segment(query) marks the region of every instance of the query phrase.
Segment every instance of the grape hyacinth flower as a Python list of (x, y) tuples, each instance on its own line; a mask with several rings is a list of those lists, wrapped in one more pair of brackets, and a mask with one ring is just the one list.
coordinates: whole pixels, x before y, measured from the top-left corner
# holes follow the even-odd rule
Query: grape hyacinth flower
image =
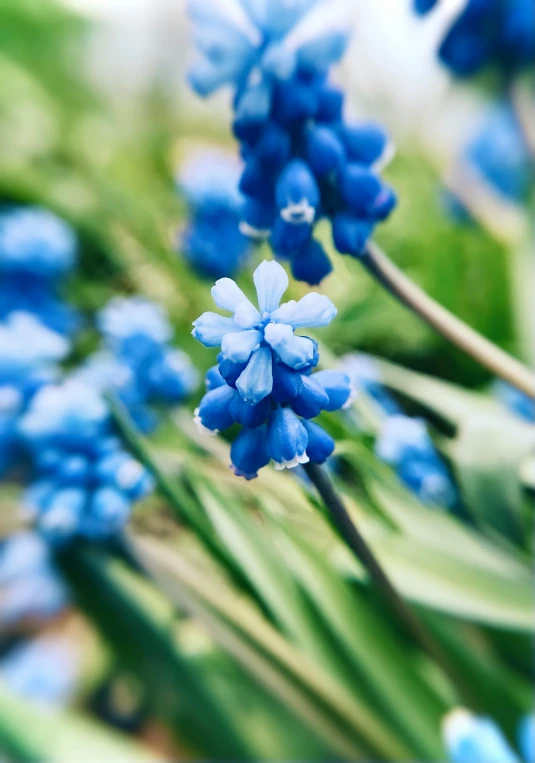
[(124, 449), (114, 430), (109, 409), (101, 395), (94, 389), (75, 379), (69, 379), (61, 384), (44, 387), (37, 393), (19, 424), (19, 431), (32, 463), (33, 479), (24, 496), (23, 503), (29, 515), (35, 522), (37, 529), (52, 543), (64, 541), (75, 535), (97, 539), (109, 537), (120, 530), (128, 519), (132, 503), (150, 493), (153, 487), (153, 479), (143, 466), (130, 456)]
[(26, 531), (14, 533), (0, 543), (0, 625), (2, 629), (17, 625), (20, 621), (30, 619), (44, 620), (54, 617), (66, 606), (68, 599), (66, 589), (53, 566), (50, 550), (37, 533)]
[(39, 388), (53, 380), (57, 373), (56, 364), (66, 356), (70, 346), (68, 340), (45, 326), (32, 314), (19, 311), (10, 314), (0, 324), (0, 477), (4, 475), (16, 459), (18, 452), (18, 442), (17, 423)]
[(157, 424), (157, 417), (150, 406), (167, 406), (179, 404), (198, 386), (198, 375), (187, 354), (173, 347), (170, 343), (173, 331), (163, 307), (140, 297), (116, 297), (100, 312), (97, 321), (106, 349), (91, 356), (83, 367), (76, 372), (76, 378), (102, 392), (113, 390), (128, 409), (138, 428), (145, 432), (153, 430)]
[(55, 635), (49, 635), (20, 643), (11, 649), (0, 662), (0, 678), (15, 694), (46, 706), (64, 706), (73, 698), (82, 667), (81, 655), (72, 640), (65, 636)]
[(193, 268), (200, 274), (211, 278), (232, 277), (244, 266), (251, 253), (251, 241), (240, 231), (240, 215), (244, 199), (238, 188), (241, 171), (240, 162), (220, 151), (207, 150), (195, 155), (182, 166), (176, 184), (188, 203), (190, 219), (179, 240), (180, 250)]
[(15, 310), (23, 310), (34, 313), (47, 326), (60, 333), (69, 334), (77, 327), (77, 318), (73, 310), (58, 297), (58, 288), (61, 281), (75, 266), (77, 254), (77, 241), (73, 230), (68, 224), (47, 210), (36, 207), (9, 207), (0, 212), (0, 318)]
[(382, 420), (375, 444), (375, 452), (380, 459), (394, 468), (401, 481), (425, 504), (453, 509), (457, 501), (457, 492), (447, 468), (436, 449), (428, 432), (425, 422), (405, 415), (397, 402), (383, 385), (380, 371), (373, 358), (364, 354), (348, 354), (342, 360), (343, 367), (357, 391), (364, 391), (377, 405)]
[(242, 230), (253, 238), (269, 237), (275, 255), (289, 260), (294, 278), (317, 285), (333, 268), (322, 244), (313, 236), (316, 223), (325, 217), (331, 224), (334, 244), (339, 253), (361, 257), (376, 224), (388, 217), (396, 202), (394, 193), (379, 177), (378, 173), (392, 154), (392, 146), (383, 130), (375, 124), (346, 122), (343, 117), (343, 93), (327, 81), (329, 67), (341, 58), (348, 41), (347, 4), (321, 0), (272, 1), (268, 3), (234, 2), (220, 4), (209, 1), (191, 4), (190, 11), (195, 27), (197, 45), (203, 56), (191, 79), (194, 89), (203, 96), (225, 84), (231, 85), (235, 92), (234, 133), (240, 143), (241, 153), (245, 164), (239, 187), (245, 198), (242, 213)]
[[(439, 56), (444, 65), (459, 77), (471, 76), (488, 66), (498, 66), (507, 76), (535, 63), (535, 30), (533, 0), (509, 0), (502, 2), (495, 0), (468, 0), (448, 31), (439, 49)], [(428, 12), (437, 4), (438, 0), (415, 0), (415, 11), (422, 15)]]
[(520, 724), (518, 744), (520, 755), (515, 752), (499, 727), (492, 719), (477, 716), (462, 708), (457, 708), (449, 713), (444, 719), (443, 732), (445, 743), (452, 763), (522, 763), (532, 763), (535, 759), (535, 716), (526, 716)]
[(312, 292), (297, 302), (279, 303), (289, 283), (283, 267), (274, 261), (263, 261), (253, 274), (258, 300), (257, 309), (234, 282), (229, 278), (219, 279), (211, 290), (216, 306), (231, 313), (229, 318), (212, 312), (205, 313), (194, 322), (193, 336), (207, 347), (221, 347), (217, 366), (209, 371), (206, 378), (207, 392), (195, 413), (196, 421), (202, 432), (216, 434), (236, 423), (243, 427), (231, 446), (231, 460), (235, 473), (248, 479), (255, 477), (260, 469), (273, 460), (277, 469), (290, 468), (306, 462), (323, 463), (334, 451), (334, 441), (321, 427), (312, 421), (322, 410), (333, 411), (342, 408), (350, 402), (352, 390), (347, 374), (328, 370), (311, 373), (319, 359), (317, 343), (309, 337), (296, 335), (294, 330), (306, 327), (315, 328), (328, 325), (336, 315), (337, 310), (327, 297)]
[(509, 384), (500, 380), (493, 385), (493, 391), (497, 399), (508, 409), (514, 414), (528, 422), (535, 423), (535, 401), (516, 388)]

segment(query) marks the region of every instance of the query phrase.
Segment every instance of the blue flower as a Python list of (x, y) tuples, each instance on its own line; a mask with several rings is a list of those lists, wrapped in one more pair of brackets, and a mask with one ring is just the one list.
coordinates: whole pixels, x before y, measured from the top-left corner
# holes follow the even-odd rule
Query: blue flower
[(245, 200), (238, 189), (241, 167), (239, 163), (221, 152), (206, 151), (189, 160), (181, 169), (177, 182), (178, 188), (184, 195), (190, 211), (190, 221), (181, 235), (179, 243), (181, 251), (190, 263), (200, 274), (214, 278), (232, 276), (243, 267), (251, 252), (250, 239), (240, 231), (241, 209)]
[(76, 260), (77, 244), (74, 232), (65, 222), (46, 210), (32, 207), (11, 207), (0, 213), (0, 319), (15, 311), (24, 311), (36, 315), (43, 324), (55, 331), (64, 334), (71, 334), (78, 326), (79, 318), (73, 309), (64, 303), (57, 295), (60, 279), (74, 267)]
[(271, 104), (273, 80), (289, 80), (295, 73), (302, 70), (323, 73), (343, 55), (348, 39), (349, 3), (329, 0), (295, 0), (291, 4), (284, 0), (227, 0), (223, 3), (216, 0), (189, 0), (188, 9), (194, 28), (195, 41), (201, 57), (190, 73), (190, 83), (198, 94), (205, 96), (228, 84), (237, 91), (237, 108), (239, 113), (257, 117), (265, 116)]
[(143, 466), (125, 452), (113, 429), (109, 410), (99, 392), (76, 379), (70, 379), (59, 385), (45, 387), (35, 395), (18, 428), (32, 463), (32, 482), (23, 499), (25, 509), (43, 535), (53, 543), (59, 543), (77, 534), (93, 538), (107, 537), (120, 530), (128, 518), (132, 503), (148, 494), (153, 489), (153, 480)]
[[(509, 0), (505, 2), (496, 2), (496, 0), (469, 0), (449, 29), (440, 47), (439, 55), (443, 63), (457, 76), (471, 76), (483, 68), (492, 65), (497, 66), (507, 73), (529, 66), (535, 61), (535, 25), (533, 21), (533, 0)], [(436, 5), (436, 0), (415, 0), (415, 8), (418, 13), (424, 14)]]
[(512, 412), (521, 418), (529, 422), (535, 422), (535, 401), (509, 383), (499, 380), (494, 383), (493, 387), (493, 391), (498, 400), (507, 408)]
[(368, 395), (378, 404), (381, 411), (388, 415), (394, 415), (402, 412), (400, 407), (383, 385), (380, 371), (376, 363), (373, 358), (363, 353), (352, 353), (342, 357), (342, 366), (350, 378), (353, 385), (357, 392), (362, 391)]
[(334, 442), (319, 426), (308, 421), (323, 411), (334, 411), (347, 406), (352, 398), (353, 390), (348, 374), (336, 371), (311, 372), (318, 362), (317, 343), (309, 338), (296, 335), (295, 330), (307, 327), (327, 326), (337, 313), (334, 305), (325, 297), (312, 292), (297, 302), (280, 303), (289, 282), (283, 267), (275, 262), (264, 261), (255, 271), (254, 278), (258, 300), (257, 309), (234, 282), (227, 278), (217, 281), (211, 292), (217, 306), (230, 312), (231, 318), (207, 312), (194, 322), (193, 335), (208, 347), (221, 347), (218, 366), (209, 370), (206, 379), (207, 392), (195, 412), (195, 421), (203, 433), (216, 434), (236, 424), (244, 427), (231, 447), (231, 460), (236, 474), (251, 480), (271, 459), (278, 469), (291, 468), (311, 460), (322, 464), (334, 451)]
[(0, 662), (0, 677), (14, 693), (38, 703), (55, 706), (66, 705), (75, 693), (77, 680), (81, 672), (81, 655), (71, 639), (64, 637), (49, 635), (19, 644), (7, 653)]
[(35, 207), (19, 207), (6, 210), (0, 214), (0, 272), (6, 274), (15, 272), (44, 279), (55, 279), (73, 268), (76, 258), (77, 244), (75, 234), (70, 226), (51, 212)]
[(56, 375), (56, 364), (66, 356), (70, 346), (68, 340), (43, 326), (34, 315), (23, 312), (10, 313), (4, 322), (0, 323), (0, 477), (4, 474), (17, 459), (19, 449), (18, 422), (33, 396), (41, 386), (51, 382)]
[(317, 362), (315, 343), (309, 338), (294, 335), (295, 328), (327, 326), (336, 315), (336, 310), (327, 297), (314, 293), (308, 294), (298, 302), (292, 301), (279, 306), (281, 299), (288, 286), (288, 278), (282, 266), (275, 262), (264, 261), (255, 271), (254, 278), (258, 299), (258, 309), (250, 302), (235, 282), (227, 278), (217, 281), (212, 290), (212, 295), (217, 306), (232, 313), (232, 317), (224, 317), (214, 313), (205, 313), (194, 322), (193, 335), (207, 347), (221, 346), (221, 360), (236, 364), (246, 364), (234, 384), (246, 403), (254, 404), (271, 394), (273, 387), (273, 365), (280, 362), (296, 370), (308, 369)]
[(102, 392), (114, 390), (127, 408), (138, 427), (145, 432), (151, 431), (157, 424), (157, 419), (150, 405), (174, 405), (180, 403), (198, 386), (198, 375), (187, 354), (169, 345), (172, 334), (172, 328), (162, 307), (140, 297), (122, 298), (116, 297), (98, 315), (98, 324), (108, 351), (95, 353), (76, 374), (77, 378), (94, 386)]
[(52, 617), (60, 612), (67, 603), (67, 591), (53, 567), (50, 551), (45, 543), (35, 532), (19, 532), (10, 536), (0, 543), (0, 588), (2, 592), (0, 599), (0, 624), (5, 627), (13, 625), (24, 619), (43, 619)]
[(395, 467), (399, 476), (412, 491), (426, 504), (453, 508), (457, 499), (457, 493), (445, 465), (437, 452), (429, 435), (424, 421), (399, 414), (387, 417), (383, 422), (375, 444), (375, 451), (380, 459)]
[[(521, 759), (512, 748), (498, 725), (492, 719), (477, 716), (462, 708), (457, 708), (449, 713), (444, 719), (443, 728), (444, 738), (452, 763), (520, 763)], [(533, 763), (533, 738), (525, 735), (526, 730), (533, 732), (533, 717), (523, 720), (520, 737), (522, 758), (526, 763)]]
[(244, 165), (239, 187), (244, 197), (241, 231), (254, 238), (269, 238), (275, 256), (289, 260), (294, 278), (313, 284), (319, 284), (333, 268), (322, 245), (314, 237), (315, 225), (324, 217), (331, 223), (335, 247), (339, 252), (356, 257), (362, 256), (376, 224), (386, 219), (396, 204), (395, 194), (379, 177), (380, 170), (393, 153), (391, 144), (383, 130), (375, 124), (351, 124), (343, 119), (343, 94), (327, 81), (328, 70), (344, 53), (349, 29), (343, 7), (347, 3), (334, 0), (262, 0), (230, 0), (222, 5), (214, 0), (191, 3), (191, 14), (195, 22), (196, 42), (204, 57), (193, 78), (193, 87), (204, 96), (226, 83), (235, 87), (233, 131), (239, 142)]

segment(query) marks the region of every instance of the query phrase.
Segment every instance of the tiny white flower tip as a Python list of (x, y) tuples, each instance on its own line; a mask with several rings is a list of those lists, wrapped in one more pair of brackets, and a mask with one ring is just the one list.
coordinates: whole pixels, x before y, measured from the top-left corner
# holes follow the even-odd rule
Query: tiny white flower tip
[(342, 407), (342, 410), (349, 409), (347, 408), (351, 407), (354, 401), (358, 396), (359, 393), (356, 387), (351, 383), (350, 388), (350, 392), (349, 396), (347, 400)]
[(309, 459), (306, 452), (300, 455), (296, 455), (292, 460), (277, 462), (274, 461), (274, 466), (275, 470), (280, 471), (286, 469), (290, 469), (294, 468), (298, 465), (308, 463), (310, 459)]
[(314, 207), (310, 205), (307, 199), (302, 199), (300, 202), (291, 204), (280, 210), (280, 215), (285, 222), (292, 224), (301, 224), (305, 223), (310, 224), (314, 222), (316, 211)]
[(206, 427), (202, 422), (200, 415), (199, 416), (200, 409), (196, 408), (194, 412), (194, 416), (193, 420), (196, 427), (199, 433), (206, 436), (215, 436), (219, 434), (219, 429), (212, 430)]
[(76, 521), (71, 512), (61, 507), (58, 507), (46, 513), (42, 521), (42, 526), (47, 529), (54, 530), (68, 531), (75, 527)]
[(259, 240), (263, 240), (269, 237), (271, 232), (271, 228), (256, 228), (247, 222), (242, 220), (239, 224), (239, 229), (242, 234), (250, 238)]
[(378, 158), (372, 165), (372, 170), (378, 173), (382, 171), (392, 160), (396, 153), (396, 148), (395, 144), (391, 140), (386, 144), (382, 154)]
[(454, 709), (444, 716), (442, 723), (443, 734), (448, 747), (452, 747), (458, 739), (471, 731), (474, 718), (473, 714), (465, 708), (459, 707)]
[(143, 473), (143, 468), (140, 463), (132, 459), (124, 463), (119, 469), (117, 475), (117, 482), (118, 486), (125, 490), (129, 489), (135, 486)]

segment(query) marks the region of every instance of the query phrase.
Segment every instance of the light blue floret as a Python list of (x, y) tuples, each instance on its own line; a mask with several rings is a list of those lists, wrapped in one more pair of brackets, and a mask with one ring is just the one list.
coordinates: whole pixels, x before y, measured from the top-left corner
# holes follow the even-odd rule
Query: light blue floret
[(212, 295), (217, 306), (232, 313), (233, 317), (224, 317), (212, 312), (204, 314), (194, 322), (193, 335), (207, 347), (222, 346), (222, 359), (237, 363), (248, 363), (235, 384), (245, 401), (251, 403), (257, 403), (271, 393), (273, 385), (273, 364), (281, 362), (293, 369), (300, 370), (310, 366), (315, 358), (315, 344), (311, 339), (294, 335), (295, 328), (327, 326), (336, 315), (337, 310), (327, 297), (312, 292), (298, 302), (293, 301), (280, 305), (280, 301), (288, 285), (288, 277), (283, 267), (274, 261), (265, 261), (255, 270), (254, 277), (259, 307), (255, 308), (233, 280), (226, 278), (218, 280), (212, 290)]
[(496, 723), (489, 718), (479, 717), (459, 707), (446, 716), (443, 726), (445, 743), (449, 753), (452, 763), (520, 763), (520, 760), (511, 748), (503, 733)]

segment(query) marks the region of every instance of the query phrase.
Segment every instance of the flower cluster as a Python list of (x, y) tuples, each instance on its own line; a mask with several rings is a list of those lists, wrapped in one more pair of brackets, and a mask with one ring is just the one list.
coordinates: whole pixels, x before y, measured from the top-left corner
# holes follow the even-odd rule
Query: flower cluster
[(77, 317), (73, 310), (57, 296), (62, 279), (73, 269), (76, 262), (77, 244), (75, 234), (68, 224), (50, 212), (36, 207), (10, 207), (0, 213), (0, 319), (15, 310), (23, 310), (35, 314), (43, 324), (59, 333), (69, 334), (77, 327)]
[(222, 152), (207, 150), (189, 159), (181, 168), (177, 184), (189, 207), (190, 222), (180, 236), (179, 244), (180, 250), (193, 268), (200, 274), (211, 278), (232, 277), (244, 266), (251, 253), (251, 240), (240, 231), (240, 215), (244, 199), (238, 188), (241, 166), (239, 162)]
[(98, 327), (103, 338), (105, 349), (91, 356), (75, 374), (75, 378), (102, 392), (114, 390), (129, 411), (138, 428), (146, 433), (156, 428), (157, 418), (152, 406), (167, 406), (181, 403), (198, 385), (198, 376), (188, 356), (183, 352), (171, 346), (172, 330), (165, 311), (161, 306), (139, 297), (116, 297), (101, 311), (97, 319)]
[(217, 306), (232, 313), (229, 318), (209, 311), (194, 322), (193, 335), (207, 347), (221, 347), (217, 366), (209, 371), (206, 380), (208, 390), (196, 412), (196, 421), (204, 432), (215, 433), (239, 423), (243, 428), (231, 446), (231, 459), (235, 473), (248, 479), (255, 477), (259, 469), (273, 460), (277, 469), (289, 468), (310, 461), (322, 464), (334, 451), (334, 442), (322, 428), (311, 420), (323, 410), (332, 411), (342, 408), (349, 403), (352, 391), (348, 375), (330, 370), (312, 373), (319, 359), (317, 342), (308, 337), (295, 335), (295, 330), (306, 327), (314, 328), (328, 325), (336, 314), (336, 309), (327, 297), (311, 292), (297, 302), (279, 303), (289, 283), (286, 273), (279, 263), (264, 261), (255, 271), (253, 276), (258, 298), (258, 310), (232, 279), (225, 278), (218, 281), (212, 289), (212, 295)]
[(463, 708), (456, 708), (445, 717), (443, 725), (444, 739), (452, 763), (522, 763), (531, 763), (535, 758), (535, 715), (525, 716), (519, 725), (518, 732), (518, 749), (522, 757), (520, 758), (512, 748), (504, 733), (492, 719), (475, 715)]
[(377, 125), (347, 123), (343, 117), (343, 93), (327, 81), (329, 67), (341, 58), (348, 40), (348, 4), (329, 0), (307, 0), (289, 3), (285, 0), (256, 3), (251, 0), (221, 4), (213, 0), (190, 4), (197, 45), (202, 55), (191, 76), (191, 84), (200, 95), (207, 95), (223, 85), (233, 86), (235, 114), (233, 126), (245, 165), (239, 185), (244, 197), (242, 230), (253, 237), (269, 237), (275, 255), (289, 260), (294, 278), (316, 285), (331, 271), (331, 263), (322, 245), (313, 235), (316, 223), (323, 218), (330, 220), (335, 248), (341, 253), (359, 257), (363, 253), (375, 225), (388, 217), (396, 202), (394, 193), (379, 177), (378, 173), (393, 151), (385, 132)]
[[(443, 63), (457, 76), (471, 76), (487, 66), (498, 66), (506, 75), (535, 63), (535, 32), (533, 0), (468, 0), (448, 31), (440, 46), (439, 55)], [(438, 4), (438, 0), (415, 0), (415, 9), (420, 14), (425, 14)]]
[(363, 355), (348, 355), (343, 360), (343, 366), (357, 390), (363, 390), (378, 404), (378, 408), (383, 418), (375, 444), (375, 452), (379, 458), (393, 467), (401, 480), (422, 502), (432, 506), (440, 506), (453, 509), (457, 501), (457, 492), (447, 468), (437, 451), (430, 436), (424, 421), (404, 415), (398, 404), (382, 385), (379, 371), (371, 358)]
[(19, 432), (31, 461), (33, 480), (23, 499), (25, 508), (41, 533), (51, 542), (61, 542), (76, 534), (91, 538), (105, 538), (120, 530), (128, 518), (132, 503), (146, 495), (153, 488), (153, 480), (144, 468), (125, 451), (113, 428), (109, 410), (104, 400), (96, 390), (72, 378), (59, 384), (44, 387), (34, 396), (28, 409), (19, 423)]
[(58, 372), (56, 364), (66, 356), (69, 350), (69, 340), (44, 326), (33, 314), (21, 311), (9, 313), (0, 324), (0, 477), (4, 476), (16, 460), (19, 453), (18, 421), (39, 389), (56, 377)]
[(3, 630), (26, 620), (39, 620), (51, 618), (60, 612), (67, 604), (67, 592), (53, 566), (49, 548), (35, 532), (18, 532), (0, 542), (0, 624)]

